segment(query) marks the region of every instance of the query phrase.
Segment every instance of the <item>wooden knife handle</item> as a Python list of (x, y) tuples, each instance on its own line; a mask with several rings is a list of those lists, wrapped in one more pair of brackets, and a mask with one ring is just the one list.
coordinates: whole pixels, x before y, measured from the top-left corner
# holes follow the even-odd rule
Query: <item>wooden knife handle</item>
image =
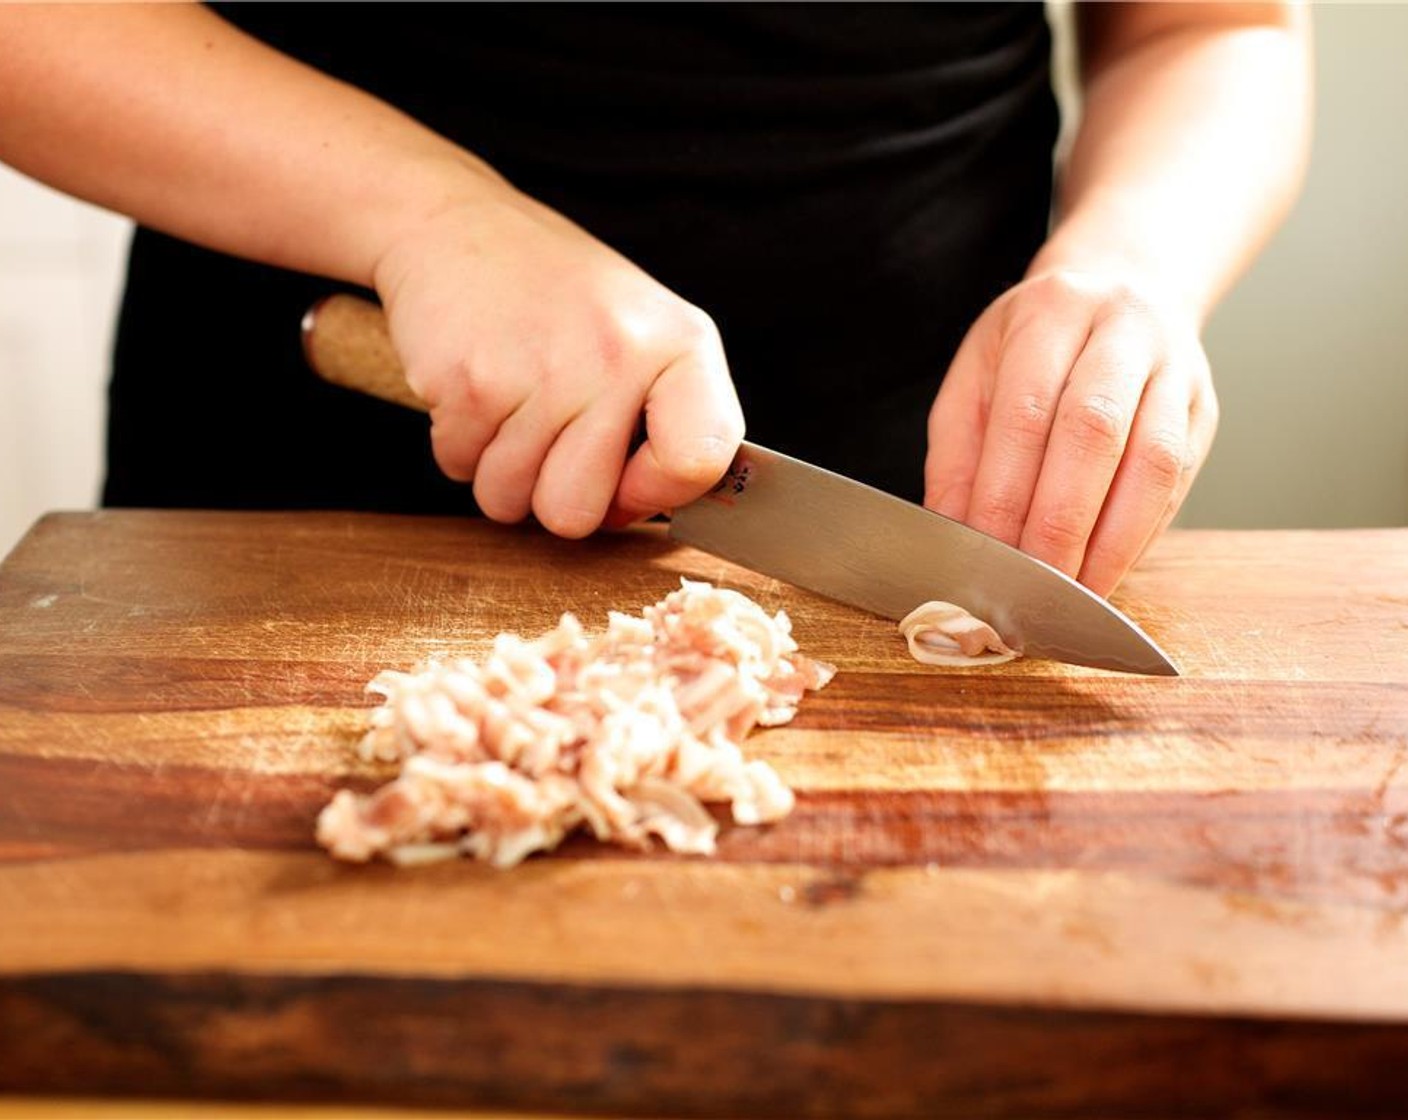
[(320, 300), (305, 313), (302, 323), (302, 340), (305, 357), (310, 367), (322, 378), (331, 383), (420, 411), (428, 411), (428, 407), (409, 385), (392, 343), (384, 314), (379, 305), (349, 294), (336, 294)]

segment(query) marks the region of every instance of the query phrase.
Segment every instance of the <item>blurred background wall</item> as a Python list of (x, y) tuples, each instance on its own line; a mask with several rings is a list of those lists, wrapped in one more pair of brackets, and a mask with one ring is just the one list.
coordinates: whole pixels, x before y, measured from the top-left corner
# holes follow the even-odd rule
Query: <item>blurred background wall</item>
[(123, 258), (130, 227), (127, 222), (39, 186), (0, 166), (0, 555), (4, 555), (36, 517), (46, 510), (90, 508), (97, 503), (102, 447), (103, 401), (108, 355)]
[[(1335, 3), (1314, 5), (1318, 78), (1316, 142), (1305, 193), (1283, 230), (1214, 316), (1206, 335), (1224, 413), (1217, 444), (1179, 522), (1184, 526), (1307, 527), (1408, 524), (1408, 149), (1402, 117), (1408, 112), (1408, 6)], [(124, 221), (56, 194), (0, 167), (0, 555), (44, 510), (92, 508), (99, 486), (104, 377), (128, 227)], [(1063, 2), (1049, 6), (1064, 58), (1070, 12)]]
[(1314, 5), (1318, 77), (1316, 138), (1304, 194), (1283, 229), (1213, 316), (1205, 336), (1222, 406), (1222, 419), (1215, 449), (1185, 508), (1182, 524), (1204, 526), (1313, 526), (1408, 525), (1408, 128), (1408, 5), (1334, 4)]

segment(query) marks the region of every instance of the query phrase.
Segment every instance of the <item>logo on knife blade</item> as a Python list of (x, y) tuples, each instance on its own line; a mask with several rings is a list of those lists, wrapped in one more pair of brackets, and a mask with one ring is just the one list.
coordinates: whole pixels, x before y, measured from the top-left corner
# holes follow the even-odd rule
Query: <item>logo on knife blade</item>
[(753, 471), (753, 463), (739, 455), (729, 469), (706, 497), (711, 500), (730, 506), (735, 505), (735, 498), (741, 495), (747, 487)]

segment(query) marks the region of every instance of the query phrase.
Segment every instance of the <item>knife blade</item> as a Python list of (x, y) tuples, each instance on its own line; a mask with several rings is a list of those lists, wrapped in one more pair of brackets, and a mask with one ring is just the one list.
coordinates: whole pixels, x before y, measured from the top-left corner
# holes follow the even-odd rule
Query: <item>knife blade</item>
[[(1156, 675), (1177, 675), (1179, 671), (1152, 639), (1118, 609), (1057, 569), (959, 522), (830, 471), (745, 441), (724, 478), (706, 496), (671, 512), (670, 538), (847, 604), (897, 620), (922, 603), (936, 599), (954, 603), (991, 625), (1008, 645), (1028, 656), (1099, 668)], [(405, 380), (379, 307), (357, 297), (334, 294), (310, 308), (302, 322), (303, 349), (309, 366), (327, 381), (412, 408), (426, 408)]]
[(1055, 568), (966, 525), (830, 471), (745, 441), (725, 476), (708, 495), (671, 512), (670, 538), (837, 600), (897, 621), (928, 599), (952, 602), (991, 625), (1007, 644), (1029, 656), (1107, 669), (1158, 675), (1178, 675), (1172, 661), (1132, 620), (1099, 596)]

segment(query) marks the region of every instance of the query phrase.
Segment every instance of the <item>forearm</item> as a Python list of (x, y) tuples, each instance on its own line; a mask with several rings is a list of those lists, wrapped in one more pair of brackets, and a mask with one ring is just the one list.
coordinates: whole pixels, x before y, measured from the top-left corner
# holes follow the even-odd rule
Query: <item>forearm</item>
[(1308, 150), (1310, 98), (1307, 15), (1302, 9), (1208, 4), (1108, 4), (1082, 14), (1085, 96), (1083, 120), (1063, 175), (1056, 228), (1032, 266), (1032, 274), (1059, 268), (1133, 275), (1179, 301), (1201, 323), (1287, 213), (1300, 183)]
[(388, 105), (278, 53), (196, 5), (123, 5), (0, 5), (0, 160), (54, 187), (198, 244), (263, 261), (371, 286), (378, 255), (403, 232), (443, 207), (500, 187), (502, 181), (481, 162)]

